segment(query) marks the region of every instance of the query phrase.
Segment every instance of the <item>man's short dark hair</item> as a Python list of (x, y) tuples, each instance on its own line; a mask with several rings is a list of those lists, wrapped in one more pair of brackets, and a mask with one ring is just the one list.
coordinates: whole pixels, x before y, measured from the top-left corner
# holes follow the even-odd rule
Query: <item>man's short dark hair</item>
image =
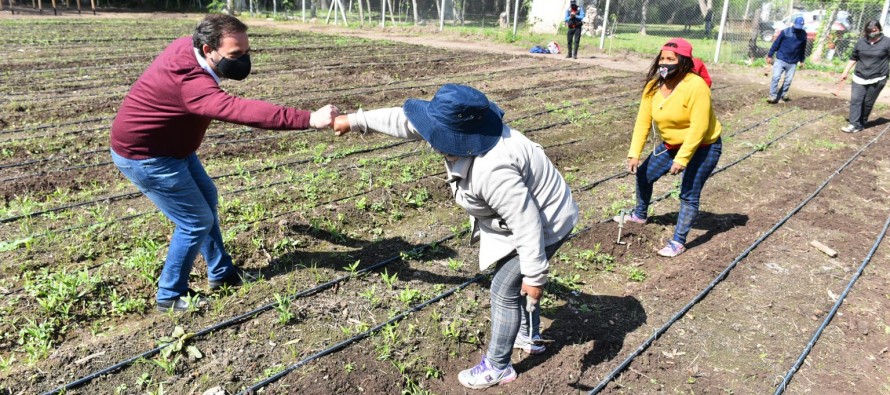
[(209, 14), (198, 24), (193, 35), (193, 46), (200, 50), (205, 43), (214, 49), (218, 48), (223, 37), (237, 33), (241, 33), (246, 32), (248, 28), (243, 22), (232, 16), (224, 14)]

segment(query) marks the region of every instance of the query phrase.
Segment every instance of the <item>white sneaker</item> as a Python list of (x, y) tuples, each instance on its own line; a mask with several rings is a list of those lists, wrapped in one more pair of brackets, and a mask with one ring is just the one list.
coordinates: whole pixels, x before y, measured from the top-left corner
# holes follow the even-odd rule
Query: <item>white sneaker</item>
[(514, 343), (513, 348), (516, 349), (521, 349), (527, 353), (533, 355), (542, 353), (546, 350), (546, 346), (535, 343), (541, 340), (541, 338), (539, 335), (535, 335), (531, 340), (527, 334), (519, 333)]
[(841, 131), (845, 133), (857, 133), (862, 131), (862, 129), (858, 128), (855, 126), (851, 124), (850, 124), (845, 127), (841, 128)]
[(481, 362), (473, 368), (461, 371), (458, 376), (460, 383), (467, 388), (476, 389), (484, 389), (496, 385), (509, 383), (516, 379), (517, 375), (512, 366), (508, 365), (505, 369), (501, 370), (496, 369), (490, 365), (486, 356), (483, 356)]

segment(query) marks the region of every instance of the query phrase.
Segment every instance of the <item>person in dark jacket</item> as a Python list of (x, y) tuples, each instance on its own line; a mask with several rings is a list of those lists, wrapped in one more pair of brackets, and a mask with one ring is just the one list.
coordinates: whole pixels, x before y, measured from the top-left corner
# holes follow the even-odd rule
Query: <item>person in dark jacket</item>
[(201, 253), (207, 263), (210, 290), (241, 284), (246, 274), (233, 265), (232, 258), (225, 250), (217, 213), (218, 191), (195, 154), (212, 119), (267, 129), (285, 130), (329, 127), (339, 112), (335, 107), (328, 105), (313, 113), (256, 100), (246, 100), (228, 94), (219, 87), (220, 78), (242, 80), (249, 75), (251, 67), (247, 26), (233, 16), (212, 14), (205, 17), (197, 26), (193, 36), (176, 39), (157, 57), (135, 83), (125, 98), (112, 125), (110, 138), (112, 159), (119, 170), (175, 224), (165, 263), (159, 278), (159, 289), (156, 296), (158, 311), (182, 311), (205, 304), (204, 299), (188, 287), (189, 274), (196, 256)]
[(567, 43), (568, 49), (566, 57), (577, 59), (577, 54), (579, 47), (585, 13), (583, 9), (577, 5), (576, 0), (571, 0), (569, 9), (566, 11), (565, 20), (568, 30), (567, 35)]
[(877, 20), (871, 20), (865, 24), (863, 35), (855, 45), (849, 61), (840, 78), (841, 82), (846, 80), (851, 70), (855, 67), (852, 84), (849, 117), (849, 124), (840, 130), (847, 133), (857, 133), (862, 131), (873, 108), (877, 98), (887, 82), (888, 74), (890, 70), (890, 41), (882, 33), (882, 26)]
[[(797, 67), (803, 67), (807, 40), (807, 35), (804, 29), (804, 17), (796, 17), (793, 22), (793, 26), (783, 30), (774, 41), (766, 58), (767, 63), (773, 65), (773, 71), (768, 102), (774, 104), (780, 100), (784, 101), (788, 100), (787, 94)], [(782, 77), (784, 72), (784, 83), (779, 87), (779, 81)]]

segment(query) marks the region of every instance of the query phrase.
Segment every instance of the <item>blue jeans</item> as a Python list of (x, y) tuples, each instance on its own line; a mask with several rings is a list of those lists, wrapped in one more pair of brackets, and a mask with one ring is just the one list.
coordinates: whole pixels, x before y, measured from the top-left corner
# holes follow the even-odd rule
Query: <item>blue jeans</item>
[[(770, 88), (770, 99), (780, 99), (786, 96), (792, 82), (796, 70), (797, 64), (795, 63), (789, 63), (774, 57), (773, 64), (773, 70)], [(784, 80), (780, 89), (779, 87), (779, 81), (783, 72), (785, 73)]]
[[(519, 332), (528, 333), (528, 324), (532, 325), (533, 336), (540, 334), (540, 307), (536, 308), (532, 314), (531, 323), (529, 323), (529, 315), (525, 308), (526, 302), (525, 297), (520, 295), (521, 286), (523, 277), (520, 271), (519, 257), (514, 253), (502, 259), (491, 282), (490, 294), (491, 306), (491, 337), (487, 357), (492, 366), (498, 369), (503, 369), (510, 365), (513, 344)], [(549, 260), (567, 238), (563, 239), (546, 247), (545, 254)]]
[(158, 300), (175, 299), (187, 292), (189, 275), (196, 256), (200, 251), (207, 263), (209, 280), (219, 280), (226, 278), (234, 269), (231, 256), (224, 249), (217, 212), (218, 195), (215, 185), (194, 153), (185, 158), (159, 157), (140, 160), (133, 160), (122, 157), (111, 150), (111, 156), (118, 169), (176, 225), (170, 244), (166, 260), (159, 279)]
[[(700, 146), (692, 157), (683, 173), (680, 195), (680, 208), (677, 223), (673, 237), (674, 241), (684, 244), (693, 222), (698, 213), (702, 188), (716, 166), (722, 153), (722, 142), (719, 138), (715, 143), (707, 146)], [(673, 160), (679, 149), (670, 150), (662, 143), (656, 147), (652, 154), (639, 166), (636, 176), (637, 188), (637, 205), (634, 212), (637, 218), (646, 219), (653, 191), (653, 185), (658, 179), (669, 171), (673, 163)]]

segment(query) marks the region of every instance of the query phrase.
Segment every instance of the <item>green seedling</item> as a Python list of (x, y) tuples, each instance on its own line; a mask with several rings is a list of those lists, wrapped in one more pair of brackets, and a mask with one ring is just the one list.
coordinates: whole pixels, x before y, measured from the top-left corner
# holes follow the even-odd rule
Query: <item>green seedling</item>
[(343, 269), (350, 273), (353, 277), (356, 273), (358, 269), (359, 263), (360, 265), (360, 260), (356, 260), (354, 263), (343, 267)]
[(383, 281), (389, 288), (391, 291), (394, 287), (394, 283), (399, 280), (398, 279), (398, 273), (395, 273), (391, 275), (388, 274), (388, 269), (385, 269), (384, 273), (381, 274), (381, 278)]
[(290, 322), (294, 318), (294, 314), (290, 310), (292, 300), (275, 292), (274, 297), (276, 301), (275, 309), (278, 313), (278, 324), (284, 325)]

